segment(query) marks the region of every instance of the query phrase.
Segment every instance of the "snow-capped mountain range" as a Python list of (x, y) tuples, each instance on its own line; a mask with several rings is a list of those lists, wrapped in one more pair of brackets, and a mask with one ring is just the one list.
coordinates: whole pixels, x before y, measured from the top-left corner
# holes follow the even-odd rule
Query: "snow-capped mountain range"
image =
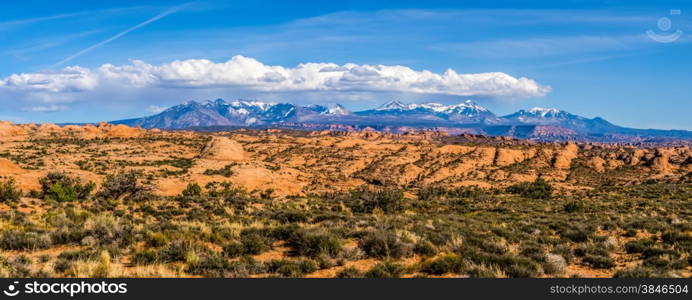
[(681, 130), (646, 130), (626, 128), (614, 125), (603, 119), (597, 117), (592, 119), (572, 114), (564, 110), (537, 107), (527, 110), (521, 110), (505, 116), (497, 116), (486, 108), (470, 100), (458, 104), (448, 105), (433, 102), (416, 104), (408, 104), (397, 101), (389, 101), (374, 109), (352, 112), (337, 103), (328, 106), (314, 105), (301, 106), (288, 103), (266, 102), (251, 100), (238, 100), (227, 102), (221, 99), (202, 102), (190, 101), (169, 108), (158, 114), (141, 118), (115, 121), (111, 123), (149, 128), (172, 129), (181, 129), (230, 126), (237, 127), (294, 127), (317, 128), (337, 125), (352, 128), (389, 128), (393, 127), (420, 128), (461, 128), (471, 132), (492, 135), (506, 135), (524, 138), (531, 138), (553, 140), (569, 139), (602, 140), (602, 136), (614, 136), (625, 141), (635, 138), (657, 138), (692, 139), (692, 132)]
[(495, 115), (487, 109), (477, 104), (470, 100), (466, 100), (465, 102), (454, 105), (445, 105), (438, 103), (407, 104), (397, 101), (390, 101), (374, 109), (354, 113), (359, 116), (399, 118), (397, 117), (418, 118), (428, 120), (432, 120), (449, 121), (459, 123), (473, 123), (482, 122), (489, 118), (495, 118)]

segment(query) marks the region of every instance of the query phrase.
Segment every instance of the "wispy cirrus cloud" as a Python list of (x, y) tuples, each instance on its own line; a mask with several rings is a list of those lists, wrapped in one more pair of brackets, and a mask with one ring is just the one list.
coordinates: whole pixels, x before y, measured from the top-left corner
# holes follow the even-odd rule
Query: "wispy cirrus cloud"
[(57, 14), (46, 16), (42, 16), (10, 20), (4, 21), (0, 21), (0, 31), (14, 29), (18, 27), (25, 26), (47, 22), (75, 18), (82, 18), (88, 16), (99, 16), (117, 13), (136, 11), (148, 8), (154, 8), (149, 6), (131, 6), (129, 7), (121, 7), (93, 10), (88, 10), (73, 12)]
[(72, 13), (58, 14), (49, 16), (45, 16), (30, 18), (21, 19), (5, 21), (0, 22), (0, 30), (6, 30), (17, 26), (28, 25), (48, 21), (63, 19), (80, 16), (85, 14), (88, 12), (75, 12), (77, 13)]
[(54, 64), (51, 68), (57, 67), (98, 48), (122, 37), (133, 31), (143, 27), (147, 25), (157, 21), (169, 15), (181, 10), (186, 7), (192, 3), (185, 3), (185, 4), (177, 6), (167, 9), (159, 14), (146, 20), (146, 21), (140, 23), (102, 41), (86, 48), (74, 54), (69, 56), (62, 60)]

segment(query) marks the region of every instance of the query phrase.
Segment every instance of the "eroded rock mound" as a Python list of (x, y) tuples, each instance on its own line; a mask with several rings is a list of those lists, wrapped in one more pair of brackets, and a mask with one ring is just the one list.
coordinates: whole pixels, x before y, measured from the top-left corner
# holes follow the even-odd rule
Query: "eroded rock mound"
[(556, 154), (553, 160), (553, 167), (560, 169), (569, 169), (571, 165), (572, 160), (577, 157), (578, 153), (578, 146), (573, 143), (568, 143), (567, 146)]
[(215, 137), (203, 148), (199, 157), (204, 159), (228, 161), (237, 161), (246, 160), (247, 156), (241, 144), (237, 142), (226, 137)]
[(661, 148), (657, 148), (655, 152), (654, 157), (650, 162), (650, 166), (653, 172), (660, 174), (669, 173), (673, 170), (669, 162), (670, 154), (666, 150)]
[(499, 166), (505, 166), (521, 162), (528, 158), (522, 150), (518, 150), (505, 148), (498, 148), (495, 159), (495, 164)]
[(18, 137), (22, 137), (26, 135), (27, 135), (27, 131), (23, 128), (19, 126), (13, 125), (11, 122), (7, 121), (2, 121), (4, 122), (0, 122), (0, 139), (5, 139)]
[(50, 123), (43, 123), (36, 129), (38, 135), (47, 135), (58, 134), (62, 133), (62, 129), (60, 126)]
[(143, 129), (130, 127), (126, 125), (116, 125), (107, 127), (104, 131), (106, 136), (108, 137), (129, 138), (136, 137), (142, 134)]
[(606, 171), (605, 166), (606, 161), (603, 159), (599, 157), (592, 157), (587, 163), (587, 165), (599, 173), (602, 173)]

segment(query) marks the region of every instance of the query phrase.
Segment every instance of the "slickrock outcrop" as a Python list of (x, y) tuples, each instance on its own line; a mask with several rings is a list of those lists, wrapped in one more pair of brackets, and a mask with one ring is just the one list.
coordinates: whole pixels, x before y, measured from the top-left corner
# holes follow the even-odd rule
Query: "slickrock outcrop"
[(520, 150), (505, 148), (497, 148), (495, 160), (495, 164), (499, 166), (505, 166), (521, 162), (527, 159), (528, 155), (524, 151)]
[(7, 121), (3, 121), (1, 122), (0, 123), (0, 139), (11, 139), (21, 137), (23, 137), (27, 135), (27, 131), (23, 128), (22, 127), (13, 125), (11, 122)]
[(597, 172), (601, 173), (605, 172), (605, 165), (606, 161), (603, 159), (599, 157), (594, 157), (589, 160), (588, 159), (587, 165), (593, 169)]
[(214, 137), (203, 149), (200, 154), (200, 158), (206, 159), (226, 161), (239, 161), (244, 160), (248, 157), (241, 144), (237, 142), (226, 137)]
[(558, 152), (555, 156), (553, 160), (553, 167), (560, 169), (569, 169), (571, 165), (572, 160), (577, 157), (578, 153), (578, 146), (573, 143), (568, 143), (564, 149)]
[(2, 158), (0, 158), (0, 175), (4, 176), (6, 175), (10, 175), (17, 174), (23, 172), (23, 169), (12, 162), (6, 159)]
[(659, 174), (663, 174), (670, 173), (672, 169), (669, 161), (670, 155), (666, 149), (660, 148), (656, 148), (655, 152), (654, 157), (649, 164), (653, 172)]
[(105, 131), (105, 135), (108, 137), (126, 138), (130, 138), (139, 136), (143, 133), (143, 129), (130, 127), (125, 125), (114, 125), (106, 128)]

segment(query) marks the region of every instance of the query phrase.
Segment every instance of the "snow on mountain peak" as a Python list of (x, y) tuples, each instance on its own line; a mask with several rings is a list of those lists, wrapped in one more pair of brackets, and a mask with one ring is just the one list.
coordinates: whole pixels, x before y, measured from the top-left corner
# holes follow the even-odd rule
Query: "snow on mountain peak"
[(347, 115), (351, 113), (351, 112), (339, 104), (333, 104), (335, 105), (330, 105), (327, 111), (328, 114), (333, 115)]
[(452, 113), (456, 112), (463, 111), (469, 112), (469, 110), (477, 112), (489, 112), (486, 108), (477, 104), (471, 100), (467, 100), (462, 103), (457, 104), (453, 105), (444, 105), (439, 103), (433, 102), (424, 103), (418, 104), (405, 104), (401, 102), (394, 100), (395, 101), (390, 101), (382, 105), (376, 109), (380, 111), (385, 110), (409, 110), (422, 109), (431, 110), (435, 112), (442, 113)]
[(560, 113), (561, 111), (555, 108), (546, 108), (538, 107), (534, 107), (529, 110), (529, 113), (536, 115), (540, 115), (541, 117), (545, 117), (549, 115), (555, 115)]
[(278, 103), (274, 102), (265, 102), (254, 100), (242, 100), (238, 99), (230, 103), (230, 107), (231, 106), (235, 108), (244, 107), (257, 108), (262, 111), (265, 111), (274, 106)]

